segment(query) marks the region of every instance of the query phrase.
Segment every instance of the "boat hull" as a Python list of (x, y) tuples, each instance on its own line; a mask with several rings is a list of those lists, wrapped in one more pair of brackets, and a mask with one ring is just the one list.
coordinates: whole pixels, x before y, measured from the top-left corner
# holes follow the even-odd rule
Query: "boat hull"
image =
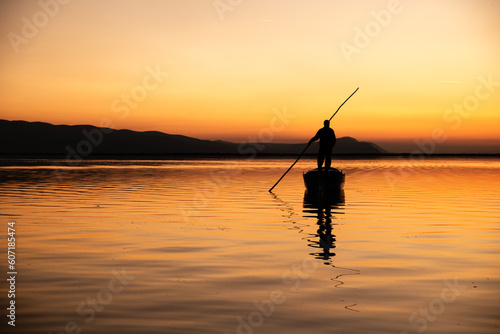
[(330, 168), (329, 172), (323, 171), (318, 171), (318, 169), (314, 169), (307, 172), (303, 174), (304, 183), (308, 194), (321, 196), (322, 195), (338, 194), (343, 188), (345, 180), (345, 174), (341, 171), (334, 168)]

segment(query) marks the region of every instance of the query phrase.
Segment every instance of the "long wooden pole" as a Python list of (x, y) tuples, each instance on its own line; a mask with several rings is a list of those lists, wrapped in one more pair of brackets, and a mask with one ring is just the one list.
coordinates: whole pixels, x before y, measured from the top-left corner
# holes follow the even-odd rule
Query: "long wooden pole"
[(338, 112), (343, 105), (359, 90), (359, 86), (339, 107), (334, 114), (330, 117), (329, 121), (331, 121), (331, 120)]
[(276, 186), (284, 177), (292, 168), (298, 161), (305, 152), (310, 145), (311, 144), (307, 144), (307, 145), (304, 149), (300, 154), (299, 156), (295, 161), (289, 168), (280, 178), (269, 190), (269, 192), (273, 192), (272, 191)]
[[(269, 190), (269, 192), (273, 192), (272, 191), (276, 186), (284, 177), (293, 167), (299, 160), (305, 152), (310, 145), (309, 142), (307, 145), (295, 161), (288, 169), (280, 178)], [(334, 114), (330, 117), (329, 122), (335, 116), (343, 105), (359, 90), (359, 86), (339, 107)]]

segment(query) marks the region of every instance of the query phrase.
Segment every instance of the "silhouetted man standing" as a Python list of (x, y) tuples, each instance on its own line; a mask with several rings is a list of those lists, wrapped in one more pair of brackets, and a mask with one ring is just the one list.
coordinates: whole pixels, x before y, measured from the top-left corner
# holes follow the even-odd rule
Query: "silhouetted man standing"
[(322, 166), (325, 161), (325, 170), (329, 171), (331, 163), (331, 158), (332, 150), (336, 143), (336, 138), (334, 130), (329, 127), (330, 123), (329, 120), (324, 120), (324, 127), (318, 130), (317, 134), (309, 141), (309, 145), (315, 141), (319, 139), (319, 147), (320, 145), (317, 161), (318, 167), (318, 171), (321, 171)]

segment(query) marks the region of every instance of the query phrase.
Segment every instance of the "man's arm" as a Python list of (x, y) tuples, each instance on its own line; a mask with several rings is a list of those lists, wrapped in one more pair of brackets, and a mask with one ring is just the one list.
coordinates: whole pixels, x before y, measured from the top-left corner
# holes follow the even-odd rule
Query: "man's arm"
[(308, 144), (309, 145), (310, 145), (321, 137), (319, 136), (320, 132), (319, 130), (313, 138), (312, 137)]

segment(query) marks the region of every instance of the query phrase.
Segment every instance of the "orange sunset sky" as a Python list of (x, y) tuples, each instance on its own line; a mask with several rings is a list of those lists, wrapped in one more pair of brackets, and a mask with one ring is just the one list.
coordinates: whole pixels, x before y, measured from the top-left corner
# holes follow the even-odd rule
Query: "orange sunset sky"
[(22, 1), (1, 1), (0, 34), (1, 70), (0, 119), (40, 121), (56, 124), (89, 124), (99, 126), (104, 118), (110, 120), (116, 129), (153, 130), (212, 140), (246, 141), (270, 127), (277, 110), (291, 115), (287, 126), (274, 126), (273, 142), (306, 142), (357, 86), (361, 88), (332, 120), (338, 137), (347, 136), (376, 143), (394, 152), (409, 151), (417, 140), (432, 140), (436, 129), (446, 138), (437, 144), (437, 152), (500, 152), (500, 0), (403, 0), (399, 1), (291, 0), (45, 0)]

